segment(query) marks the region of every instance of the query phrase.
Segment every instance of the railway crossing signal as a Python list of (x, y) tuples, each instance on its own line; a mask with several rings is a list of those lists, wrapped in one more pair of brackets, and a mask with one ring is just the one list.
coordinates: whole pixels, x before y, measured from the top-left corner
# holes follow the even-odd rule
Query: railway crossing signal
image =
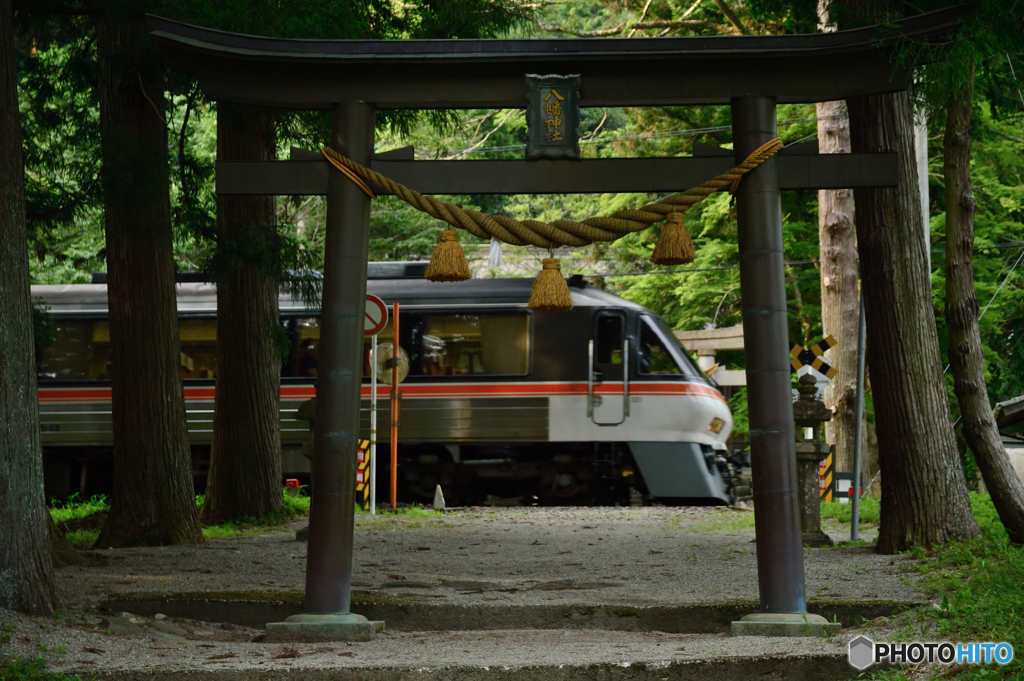
[(839, 372), (824, 360), (822, 356), (828, 349), (837, 345), (837, 340), (830, 335), (809, 348), (803, 348), (800, 344), (794, 343), (790, 352), (792, 357), (791, 362), (792, 371), (796, 372), (804, 366), (809, 366), (830, 380), (834, 379)]

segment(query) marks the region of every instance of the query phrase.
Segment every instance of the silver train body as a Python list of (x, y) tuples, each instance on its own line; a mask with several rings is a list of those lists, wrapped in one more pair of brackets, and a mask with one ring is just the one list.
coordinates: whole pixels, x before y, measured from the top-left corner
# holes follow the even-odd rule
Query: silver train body
[[(679, 502), (728, 503), (729, 494), (722, 464), (733, 417), (720, 393), (697, 368), (661, 319), (645, 308), (576, 280), (570, 280), (575, 309), (561, 314), (533, 312), (527, 308), (531, 279), (482, 279), (438, 285), (421, 279), (422, 264), (371, 264), (368, 292), (400, 307), (400, 346), (409, 353), (411, 372), (401, 386), (399, 448), (400, 499), (429, 500), (440, 483), (450, 503), (481, 503), (488, 496), (546, 503), (618, 503), (640, 495)], [(33, 298), (47, 306), (57, 328), (57, 341), (38, 353), (40, 420), (49, 495), (107, 491), (112, 443), (106, 284), (32, 287)], [(197, 486), (202, 488), (212, 435), (216, 365), (216, 289), (212, 284), (199, 282), (177, 284), (185, 400)], [(315, 394), (319, 317), (285, 294), (280, 299), (281, 322), (291, 337), (292, 355), (282, 366), (281, 391), (282, 461), (286, 476), (303, 478), (309, 471), (310, 427), (296, 412)], [(378, 385), (379, 494), (386, 494), (390, 385)], [(370, 378), (363, 382), (362, 437), (369, 438)], [(378, 337), (380, 343), (392, 341), (391, 322)], [(369, 374), (369, 342), (366, 338), (364, 372)]]

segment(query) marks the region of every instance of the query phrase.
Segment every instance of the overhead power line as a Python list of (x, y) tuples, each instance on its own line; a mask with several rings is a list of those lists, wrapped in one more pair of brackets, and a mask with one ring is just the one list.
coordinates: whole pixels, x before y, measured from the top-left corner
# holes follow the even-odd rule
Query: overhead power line
[[(705, 268), (680, 268), (665, 270), (659, 270), (639, 272), (609, 273), (600, 273), (586, 276), (593, 276), (609, 278), (616, 277), (626, 277), (684, 273), (728, 270), (739, 269), (740, 265), (730, 265)], [(1016, 248), (1024, 248), (1024, 242), (1014, 242), (1010, 243), (976, 247), (971, 250), (976, 252), (992, 249)], [(797, 261), (787, 261), (785, 266), (803, 266), (817, 264), (821, 260), (801, 260)], [(931, 254), (943, 254), (947, 251), (941, 249), (931, 250)], [(1024, 258), (1024, 250), (1017, 262)], [(1011, 271), (1016, 268), (1016, 263)]]
[[(640, 133), (615, 136), (605, 136), (580, 139), (580, 144), (593, 144), (606, 142), (623, 141), (648, 140), (697, 135), (732, 130), (732, 125), (720, 126), (648, 133)], [(497, 153), (525, 149), (526, 144), (516, 144), (473, 149), (469, 148), (462, 150), (450, 152), (453, 156), (467, 153)], [(824, 117), (813, 117), (778, 121), (779, 126), (816, 121), (831, 118), (842, 117), (839, 115)], [(817, 134), (815, 133), (802, 139), (807, 139)]]

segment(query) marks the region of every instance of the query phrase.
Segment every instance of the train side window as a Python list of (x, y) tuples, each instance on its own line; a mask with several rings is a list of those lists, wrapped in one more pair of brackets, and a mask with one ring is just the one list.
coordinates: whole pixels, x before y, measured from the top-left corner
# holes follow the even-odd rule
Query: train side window
[(80, 319), (74, 320), (55, 318), (54, 325), (56, 334), (52, 344), (44, 348), (37, 348), (37, 377), (39, 381), (56, 380), (93, 380), (109, 378), (109, 326), (107, 322)]
[(616, 365), (622, 363), (623, 336), (623, 318), (618, 315), (602, 315), (597, 318), (596, 343), (596, 362), (600, 364), (609, 364)]
[[(363, 364), (363, 376), (368, 377), (371, 375), (372, 338), (368, 336), (364, 336), (362, 360)], [(413, 316), (408, 313), (403, 313), (400, 326), (400, 346), (408, 352), (408, 343), (407, 339), (409, 327), (414, 325)], [(377, 341), (379, 345), (387, 344), (390, 345), (393, 341), (393, 320), (389, 313), (389, 319), (385, 326), (377, 335)]]
[(180, 355), (182, 377), (186, 379), (210, 379), (215, 378), (217, 369), (216, 356), (216, 337), (217, 323), (216, 319), (179, 319)]
[(286, 376), (306, 378), (316, 378), (318, 371), (320, 335), (320, 319), (316, 317), (304, 317), (296, 319), (291, 325), (292, 351), (288, 364), (285, 368), (282, 375)]
[(668, 349), (665, 342), (647, 317), (642, 317), (640, 327), (640, 340), (638, 373), (645, 374), (678, 375), (683, 373)]
[(422, 320), (421, 349), (422, 361), (418, 367), (420, 375), (525, 375), (529, 369), (530, 318), (528, 314), (510, 314), (452, 315), (425, 315)]

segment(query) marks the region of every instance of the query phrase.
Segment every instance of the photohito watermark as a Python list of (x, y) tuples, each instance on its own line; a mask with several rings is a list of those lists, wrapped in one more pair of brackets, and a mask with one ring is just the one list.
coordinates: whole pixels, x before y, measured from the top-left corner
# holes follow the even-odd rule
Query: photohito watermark
[(850, 665), (859, 670), (864, 670), (879, 663), (904, 664), (940, 663), (946, 665), (957, 663), (978, 664), (1008, 664), (1014, 659), (1014, 651), (1013, 646), (1006, 642), (957, 643), (941, 642), (877, 643), (863, 635), (848, 642), (848, 658)]

